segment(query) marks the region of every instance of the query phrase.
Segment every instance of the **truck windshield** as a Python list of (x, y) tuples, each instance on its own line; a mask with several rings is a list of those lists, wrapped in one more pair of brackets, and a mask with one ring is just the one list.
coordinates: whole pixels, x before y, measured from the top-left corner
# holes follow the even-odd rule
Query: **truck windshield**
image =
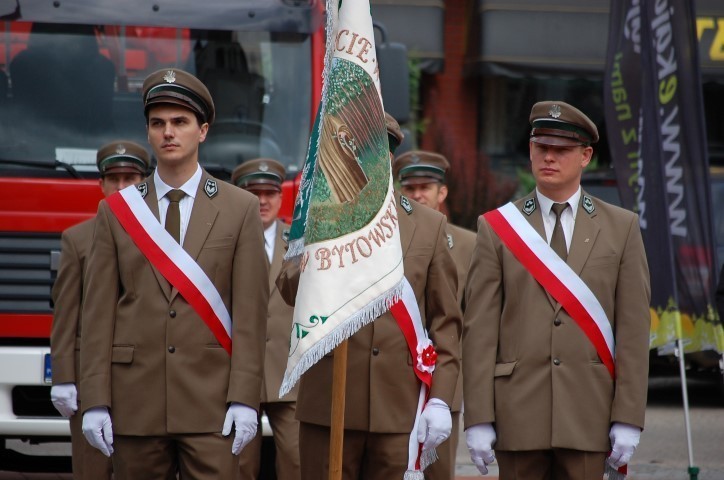
[(207, 85), (215, 102), (216, 119), (200, 149), (200, 162), (215, 176), (227, 180), (233, 168), (244, 161), (261, 156), (275, 158), (285, 164), (292, 175), (302, 164), (306, 150), (311, 116), (311, 43), (309, 34), (256, 31), (227, 31), (145, 26), (55, 24), (19, 21), (5, 21), (0, 24), (0, 169), (21, 168), (22, 164), (39, 165), (71, 164), (78, 171), (95, 171), (95, 153), (99, 146), (114, 139), (128, 139), (147, 145), (141, 93), (143, 80), (150, 72), (169, 67), (177, 67), (193, 73)]

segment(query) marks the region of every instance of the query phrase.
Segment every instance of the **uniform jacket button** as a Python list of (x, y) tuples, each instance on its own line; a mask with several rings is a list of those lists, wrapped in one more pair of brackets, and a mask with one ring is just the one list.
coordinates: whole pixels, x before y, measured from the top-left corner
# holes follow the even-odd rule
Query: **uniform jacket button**
[(560, 365), (561, 361), (557, 358), (554, 358), (553, 360), (553, 364), (557, 366)]
[(376, 347), (375, 346), (372, 350), (372, 354), (375, 356), (377, 356), (379, 353), (379, 349)]
[(562, 321), (561, 322), (560, 318), (556, 318), (554, 321), (554, 325), (557, 326), (561, 325)]
[(169, 313), (169, 315), (171, 318), (175, 318), (176, 316), (176, 311), (174, 310), (170, 310)]
[(175, 347), (172, 345), (168, 347), (168, 350), (170, 353), (174, 353), (175, 351)]

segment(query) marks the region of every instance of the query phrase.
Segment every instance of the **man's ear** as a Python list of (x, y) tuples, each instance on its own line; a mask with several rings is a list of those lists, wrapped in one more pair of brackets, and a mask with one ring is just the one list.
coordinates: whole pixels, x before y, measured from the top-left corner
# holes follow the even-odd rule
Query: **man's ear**
[(441, 204), (443, 203), (448, 195), (448, 190), (447, 186), (443, 184), (439, 187), (438, 196), (438, 203)]

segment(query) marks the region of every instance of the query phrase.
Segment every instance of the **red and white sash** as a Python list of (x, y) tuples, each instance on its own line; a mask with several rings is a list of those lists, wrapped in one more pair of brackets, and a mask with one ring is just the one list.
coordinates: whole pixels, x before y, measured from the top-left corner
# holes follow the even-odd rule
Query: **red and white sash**
[(191, 256), (176, 242), (155, 217), (135, 186), (130, 186), (106, 198), (108, 205), (122, 226), (142, 253), (194, 309), (212, 332), (226, 352), (231, 354), (231, 317), (218, 291), (206, 274)]
[(417, 433), (420, 417), (429, 398), (429, 394), (432, 383), (432, 374), (434, 370), (437, 355), (422, 323), (421, 316), (414, 292), (407, 279), (403, 278), (402, 292), (399, 300), (391, 305), (390, 312), (397, 322), (404, 336), (413, 359), (413, 369), (421, 384), (415, 420), (408, 443), (408, 467), (403, 480), (414, 480), (424, 478), (422, 472), (425, 468), (435, 461), (437, 457), (434, 449), (429, 451), (422, 452), (422, 445), (417, 440)]
[(513, 203), (509, 203), (499, 208), (486, 213), (484, 217), (499, 237), (511, 252), (555, 300), (559, 302), (566, 311), (583, 331), (595, 348), (600, 358), (607, 368), (612, 378), (615, 378), (615, 364), (614, 337), (611, 325), (602, 306), (591, 290), (573, 270), (558, 255), (536, 231)]

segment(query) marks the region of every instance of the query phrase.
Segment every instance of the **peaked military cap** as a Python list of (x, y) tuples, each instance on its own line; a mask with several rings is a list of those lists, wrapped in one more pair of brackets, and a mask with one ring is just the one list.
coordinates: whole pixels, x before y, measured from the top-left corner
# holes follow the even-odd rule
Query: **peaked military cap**
[(232, 174), (231, 180), (233, 184), (247, 190), (266, 190), (281, 191), (281, 187), (286, 174), (284, 166), (279, 162), (270, 158), (259, 158), (244, 162), (235, 168)]
[(391, 153), (394, 153), (399, 146), (404, 141), (404, 135), (396, 119), (389, 114), (390, 113), (385, 112), (385, 123), (387, 131), (389, 143), (389, 149)]
[(150, 166), (150, 157), (145, 148), (137, 143), (127, 140), (116, 140), (100, 147), (97, 152), (96, 162), (98, 169), (102, 176), (111, 173), (136, 173), (145, 177)]
[(600, 140), (596, 125), (582, 112), (576, 108), (564, 102), (558, 101), (543, 101), (535, 104), (532, 108), (529, 120), (532, 127), (530, 138), (533, 142), (549, 145), (560, 146), (590, 145)]
[(175, 68), (165, 68), (152, 73), (144, 80), (143, 89), (144, 112), (146, 116), (151, 105), (165, 103), (179, 105), (187, 108), (200, 115), (203, 121), (212, 124), (215, 117), (215, 109), (212, 97), (206, 86), (195, 76), (183, 70)]
[(446, 158), (442, 155), (432, 152), (419, 150), (405, 152), (394, 160), (392, 168), (394, 177), (399, 180), (401, 185), (406, 185), (427, 183), (434, 182), (445, 183), (445, 177), (450, 165)]

